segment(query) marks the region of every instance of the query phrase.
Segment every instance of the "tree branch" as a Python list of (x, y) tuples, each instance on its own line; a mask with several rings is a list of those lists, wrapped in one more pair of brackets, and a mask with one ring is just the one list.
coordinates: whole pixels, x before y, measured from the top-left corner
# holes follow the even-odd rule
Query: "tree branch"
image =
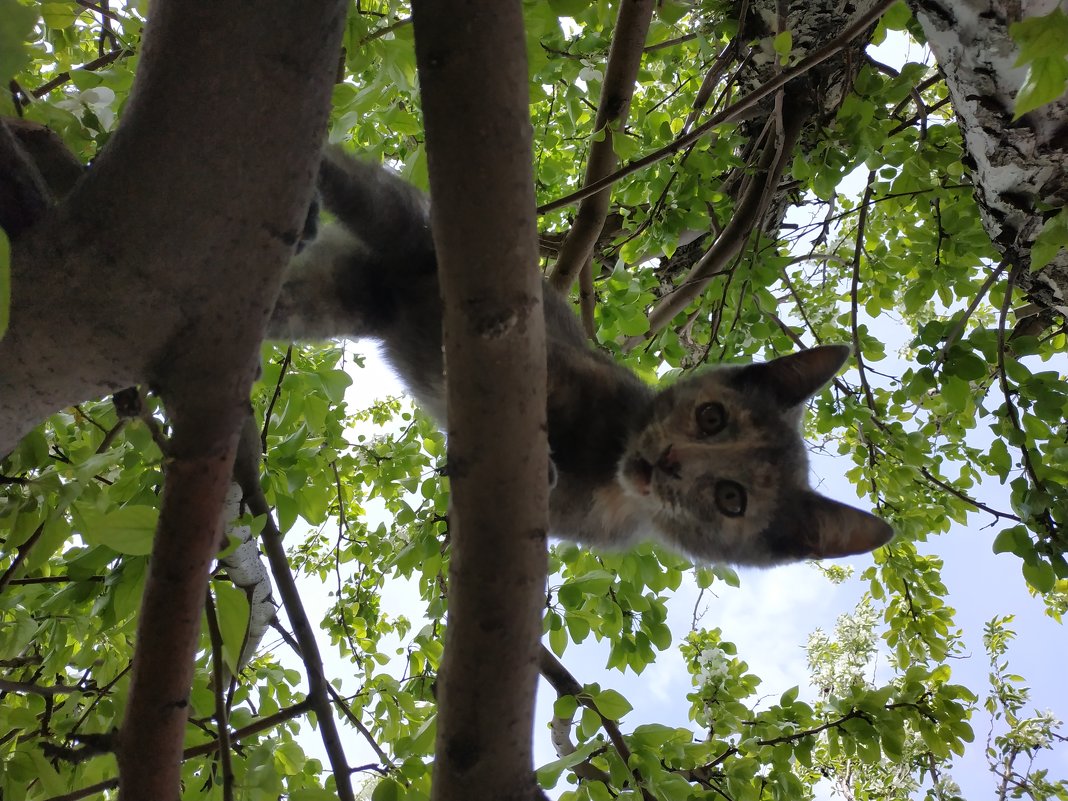
[(43, 178), (31, 159), (8, 127), (6, 120), (0, 119), (0, 174), (4, 179), (0, 184), (0, 226), (7, 234), (13, 240), (40, 218), (51, 203), (51, 196)]
[(604, 730), (623, 763), (631, 774), (635, 787), (639, 789), (645, 801), (657, 801), (654, 795), (643, 785), (640, 773), (629, 765), (631, 752), (616, 721), (608, 718), (602, 713), (578, 681), (555, 656), (543, 644), (540, 649), (539, 667), (541, 674), (553, 687), (559, 696), (573, 696), (579, 704), (588, 708), (597, 714)]
[[(116, 48), (84, 64), (76, 69), (91, 72), (102, 68), (122, 58), (132, 55), (134, 51), (121, 48)], [(31, 92), (33, 98), (38, 99), (71, 80), (71, 72), (63, 71), (47, 82)], [(95, 11), (100, 12), (100, 8), (92, 7)]]
[[(436, 801), (539, 799), (532, 763), (533, 708), (546, 564), (548, 451), (546, 441), (546, 373), (533, 180), (526, 46), (521, 3), (516, 0), (416, 0), (413, 4), (417, 62), (422, 89), (432, 206), (432, 223), (443, 296), (451, 496), (449, 621), (438, 685), (439, 711), (432, 797)], [(479, 131), (479, 147), (471, 147), (470, 131)]]
[(649, 330), (641, 336), (628, 338), (623, 347), (629, 351), (641, 342), (655, 335), (704, 291), (711, 279), (725, 270), (730, 261), (738, 255), (764, 215), (770, 198), (789, 162), (805, 121), (803, 116), (795, 111), (787, 111), (782, 117), (779, 135), (774, 135), (775, 125), (771, 126), (762, 151), (749, 179), (749, 184), (742, 194), (730, 220), (707, 252), (693, 267), (684, 280), (655, 304), (649, 315)]
[[(312, 705), (309, 698), (298, 703), (280, 710), (273, 714), (260, 719), (232, 733), (230, 739), (231, 743), (238, 742), (292, 719), (302, 716), (311, 710)], [(119, 780), (114, 777), (60, 796), (54, 796), (43, 801), (75, 801), (102, 793), (115, 788), (119, 785)], [(205, 743), (185, 749), (182, 754), (183, 761), (200, 756), (206, 756), (218, 750), (221, 744), (218, 738)]]
[(339, 801), (354, 801), (350, 770), (327, 692), (328, 683), (312, 625), (303, 606), (281, 539), (259, 481), (259, 435), (252, 417), (247, 415), (243, 426), (238, 456), (233, 472), (244, 493), (244, 502), (255, 515), (266, 517), (261, 539), (278, 593), (294, 631), (307, 672), (309, 685), (308, 696), (317, 717), (323, 741), (334, 774)]
[[(618, 163), (613, 144), (614, 136), (623, 136), (654, 4), (653, 0), (621, 0), (606, 67), (594, 127), (594, 136), (590, 141), (584, 184), (588, 185), (612, 173)], [(583, 266), (591, 259), (594, 246), (604, 225), (611, 203), (611, 186), (597, 193), (589, 195), (582, 200), (575, 219), (561, 247), (560, 253), (549, 279), (550, 286), (564, 293), (571, 287)]]
[(223, 654), (223, 643), (211, 590), (206, 593), (206, 610), (211, 649), (213, 691), (215, 702), (215, 712), (220, 762), (222, 773), (222, 789), (223, 801), (233, 801), (233, 792), (234, 776), (230, 750), (231, 746), (226, 694), (226, 687), (229, 683), (229, 673), (224, 663)]

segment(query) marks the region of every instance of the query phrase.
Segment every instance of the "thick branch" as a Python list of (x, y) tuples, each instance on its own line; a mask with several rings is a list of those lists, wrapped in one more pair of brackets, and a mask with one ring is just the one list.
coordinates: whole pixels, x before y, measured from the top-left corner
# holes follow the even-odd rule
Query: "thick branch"
[(251, 380), (262, 326), (277, 293), (282, 270), (301, 229), (313, 183), (335, 65), (330, 49), (339, 39), (344, 12), (341, 0), (323, 0), (298, 6), (273, 0), (250, 7), (235, 0), (206, 4), (182, 0), (165, 0), (153, 6), (135, 84), (119, 127), (86, 176), (60, 205), (51, 208), (13, 247), (10, 332), (0, 343), (0, 453), (8, 451), (28, 428), (59, 408), (136, 384), (152, 383), (168, 394), (180, 386), (193, 397), (207, 395), (214, 386), (228, 386), (236, 398), (241, 384)]
[(175, 455), (168, 465), (163, 501), (139, 620), (129, 696), (117, 748), (120, 777), (120, 798), (124, 801), (177, 797), (180, 763), (188, 710), (188, 698), (193, 676), (194, 656), (199, 637), (200, 619), (212, 560), (219, 549), (221, 534), (219, 514), (232, 469), (235, 440), (225, 437), (225, 426), (212, 428), (205, 437), (190, 424), (197, 416), (187, 418), (178, 407), (173, 445)]
[[(621, 0), (616, 25), (606, 67), (594, 128), (601, 136), (600, 140), (591, 140), (584, 184), (588, 185), (612, 173), (618, 165), (613, 142), (616, 135), (623, 135), (653, 9), (653, 0)], [(551, 286), (558, 291), (567, 291), (582, 268), (589, 260), (610, 208), (611, 186), (586, 197), (581, 203), (574, 222), (564, 242), (550, 279)]]
[[(445, 314), (445, 355), (448, 368), (448, 452), (452, 498), (449, 626), (438, 686), (439, 710), (433, 792), (434, 801), (497, 801), (538, 798), (532, 767), (533, 708), (546, 565), (547, 477), (544, 329), (538, 272), (526, 55), (521, 3), (516, 0), (418, 0), (413, 3), (417, 60), (424, 101), (434, 237), (438, 254)], [(479, 133), (478, 147), (471, 146), (471, 130)]]
[(0, 183), (0, 227), (12, 239), (18, 236), (41, 216), (52, 201), (46, 183), (30, 157), (9, 128), (6, 120), (0, 120), (0, 175), (3, 179)]
[(278, 0), (249, 4), (227, 0), (206, 4), (183, 0), (159, 0), (147, 25), (140, 68), (121, 125), (91, 169), (64, 201), (48, 210), (13, 247), (11, 328), (0, 344), (0, 454), (43, 416), (63, 406), (138, 383), (154, 383), (166, 400), (175, 432), (156, 539), (140, 618), (126, 717), (117, 743), (123, 801), (177, 798), (193, 662), (209, 569), (220, 543), (219, 516), (266, 318), (305, 215), (329, 104), (335, 55), (345, 14), (340, 0), (295, 5)]

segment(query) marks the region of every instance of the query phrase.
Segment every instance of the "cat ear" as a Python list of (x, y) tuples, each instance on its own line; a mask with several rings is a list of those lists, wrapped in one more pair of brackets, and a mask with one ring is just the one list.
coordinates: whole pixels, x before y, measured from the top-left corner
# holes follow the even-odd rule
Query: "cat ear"
[(765, 363), (748, 365), (736, 373), (736, 382), (742, 385), (753, 384), (773, 393), (786, 409), (798, 405), (814, 394), (832, 379), (851, 354), (851, 348), (846, 345), (826, 345), (812, 348), (778, 358)]
[(889, 542), (894, 535), (892, 528), (884, 521), (869, 513), (838, 502), (810, 491), (800, 506), (804, 509), (806, 521), (801, 524), (804, 529), (804, 537), (810, 558), (835, 558), (868, 552)]

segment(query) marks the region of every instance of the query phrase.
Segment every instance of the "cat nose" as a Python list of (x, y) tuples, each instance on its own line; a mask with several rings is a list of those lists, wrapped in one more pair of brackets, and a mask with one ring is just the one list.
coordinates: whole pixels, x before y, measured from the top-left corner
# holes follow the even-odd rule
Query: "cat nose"
[(672, 445), (668, 445), (661, 454), (656, 463), (656, 467), (663, 472), (673, 478), (677, 479), (681, 479), (681, 464), (679, 458), (675, 453)]

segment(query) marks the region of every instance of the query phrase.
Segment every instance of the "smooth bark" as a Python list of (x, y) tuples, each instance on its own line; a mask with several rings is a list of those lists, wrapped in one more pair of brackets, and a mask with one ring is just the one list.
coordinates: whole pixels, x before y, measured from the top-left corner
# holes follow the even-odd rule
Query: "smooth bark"
[(448, 379), (448, 461), (452, 496), (449, 622), (438, 688), (439, 709), (433, 791), (435, 801), (530, 799), (538, 796), (532, 766), (533, 707), (546, 568), (547, 476), (544, 331), (537, 253), (526, 57), (521, 4), (512, 0), (429, 2), (413, 3), (417, 58), (423, 95), (435, 235), (445, 311), (445, 351)]

